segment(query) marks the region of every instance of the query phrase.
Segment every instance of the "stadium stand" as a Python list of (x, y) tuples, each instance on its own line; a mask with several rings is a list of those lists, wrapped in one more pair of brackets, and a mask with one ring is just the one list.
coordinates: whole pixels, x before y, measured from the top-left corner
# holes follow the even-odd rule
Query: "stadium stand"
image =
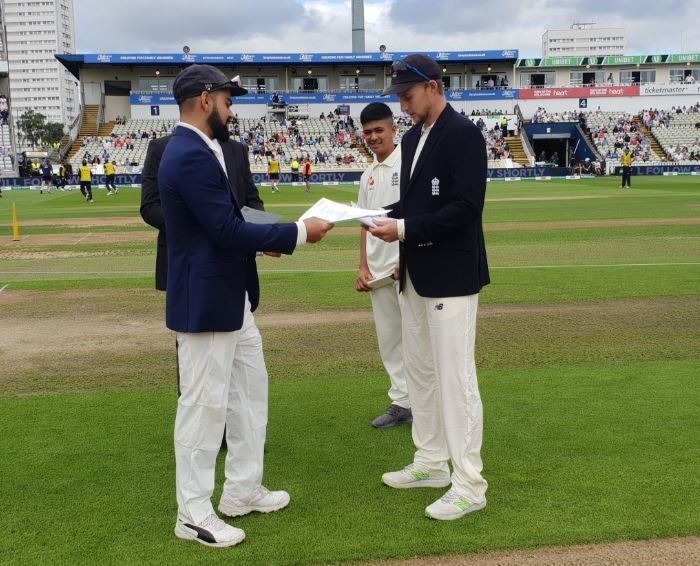
[(11, 146), (12, 148), (10, 126), (6, 124), (0, 124), (0, 167), (4, 172), (13, 170), (14, 163), (11, 157)]
[(700, 161), (700, 102), (695, 105), (687, 108), (673, 108), (669, 111), (645, 110), (642, 113), (644, 121), (651, 127), (651, 131), (671, 160), (675, 162), (692, 161)]
[(117, 161), (117, 166), (142, 166), (148, 146), (151, 140), (168, 134), (175, 124), (175, 120), (153, 119), (147, 120), (128, 120), (123, 124), (115, 124), (107, 136), (89, 135), (83, 135), (80, 144), (74, 144), (77, 148), (68, 159), (75, 171), (79, 167), (83, 159), (87, 159), (91, 164), (102, 165), (106, 159)]
[[(668, 110), (645, 110), (636, 114), (620, 111), (571, 111), (549, 112), (542, 106), (531, 117), (532, 123), (577, 122), (588, 131), (591, 141), (601, 157), (614, 167), (626, 146), (632, 150), (638, 162), (652, 165), (674, 161), (700, 160), (700, 102), (694, 106)], [(231, 126), (231, 136), (249, 146), (251, 169), (257, 173), (267, 172), (267, 155), (275, 154), (286, 171), (293, 159), (302, 160), (308, 156), (317, 170), (363, 170), (373, 160), (356, 126), (358, 118), (333, 116), (329, 113), (328, 117), (314, 118), (271, 119), (269, 115), (261, 118), (236, 118)], [(91, 114), (84, 118), (80, 136), (74, 145), (69, 160), (75, 170), (86, 156), (100, 170), (105, 159), (116, 160), (120, 167), (140, 167), (143, 163), (150, 140), (169, 134), (177, 121), (170, 119), (120, 119), (97, 128), (97, 119)], [(498, 127), (489, 128), (482, 124), (481, 129), (486, 141), (490, 168), (509, 168), (529, 165), (529, 158), (519, 135), (504, 137)], [(397, 117), (397, 142), (412, 125), (408, 116)], [(500, 115), (496, 110), (484, 109), (472, 112), (474, 117)], [(0, 130), (0, 146), (9, 139), (9, 128), (3, 125)], [(10, 157), (1, 157), (0, 166), (12, 168)]]
[[(231, 128), (232, 137), (248, 145), (252, 172), (263, 173), (267, 171), (267, 156), (275, 153), (284, 169), (288, 167), (293, 159), (302, 160), (308, 156), (314, 164), (315, 170), (364, 170), (373, 159), (362, 138), (361, 132), (354, 127), (359, 122), (359, 118), (339, 119), (333, 117), (284, 120), (253, 119), (249, 118), (236, 119)], [(98, 173), (105, 160), (116, 160), (119, 167), (138, 167), (143, 165), (148, 145), (151, 140), (169, 134), (175, 124), (175, 120), (153, 118), (119, 120), (89, 131), (84, 129), (71, 150), (68, 160), (76, 171), (84, 158), (96, 166)], [(486, 141), (490, 167), (499, 168), (527, 166), (527, 158), (523, 156), (518, 162), (512, 158), (511, 143), (522, 149), (522, 142), (517, 136), (504, 139), (498, 127), (490, 130), (483, 126), (482, 131)], [(397, 121), (397, 142), (413, 124), (408, 117), (399, 117)]]
[(597, 150), (606, 160), (611, 159), (616, 160), (620, 158), (625, 147), (631, 151), (637, 161), (659, 161), (662, 157), (652, 146), (652, 137), (644, 131), (646, 128), (638, 115), (634, 115), (623, 112), (612, 112), (596, 111), (585, 114), (585, 121)]

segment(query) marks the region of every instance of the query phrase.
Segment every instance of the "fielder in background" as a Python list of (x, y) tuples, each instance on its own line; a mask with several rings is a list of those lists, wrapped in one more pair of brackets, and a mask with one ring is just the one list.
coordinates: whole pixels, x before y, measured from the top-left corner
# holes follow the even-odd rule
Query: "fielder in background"
[[(397, 277), (373, 285), (372, 280), (388, 274), (398, 274), (399, 256), (399, 242), (387, 243), (372, 235), (363, 227), (360, 234), (360, 256), (359, 273), (355, 286), (357, 291), (370, 293), (380, 355), (391, 385), (388, 393), (391, 403), (387, 411), (373, 420), (372, 425), (376, 428), (387, 428), (399, 424), (412, 422), (412, 417), (406, 383), (402, 349), (402, 324), (399, 300), (399, 283)], [(371, 103), (362, 110), (360, 117), (363, 137), (375, 157), (374, 161), (364, 172), (360, 181), (358, 204), (361, 208), (376, 209), (395, 202), (399, 199), (399, 185), (401, 165), (401, 148), (393, 142), (397, 131), (391, 109), (385, 103)]]
[(278, 192), (279, 190), (278, 185), (279, 181), (280, 169), (280, 164), (275, 154), (271, 154), (268, 159), (268, 171), (269, 177), (272, 187), (272, 192)]
[(104, 168), (106, 179), (107, 196), (118, 193), (118, 188), (116, 187), (115, 180), (116, 172), (117, 168), (117, 164), (115, 160), (111, 161), (106, 161)]
[(634, 157), (628, 147), (623, 149), (623, 154), (621, 158), (622, 168), (622, 177), (621, 188), (631, 188), (631, 184), (632, 166), (634, 159)]
[(301, 173), (302, 179), (305, 183), (305, 193), (312, 193), (311, 186), (311, 176), (313, 172), (313, 167), (311, 163), (310, 158), (307, 156), (301, 166)]
[(82, 164), (79, 168), (79, 181), (81, 194), (84, 196), (87, 202), (93, 202), (92, 189), (92, 173), (91, 168), (88, 164), (87, 160), (83, 159)]
[(387, 242), (400, 241), (401, 301), (403, 320), (403, 348), (409, 396), (413, 415), (413, 439), (416, 449), (412, 463), (400, 470), (383, 474), (382, 481), (393, 488), (451, 487), (444, 495), (425, 509), (425, 514), (433, 519), (452, 520), (485, 507), (487, 483), (482, 476), (481, 448), (483, 429), (483, 411), (478, 386), (474, 355), (478, 293), (489, 281), (482, 222), (487, 173), (486, 143), (478, 127), (446, 103), (441, 68), (433, 59), (421, 54), (414, 54), (393, 63), (391, 85), (383, 92), (398, 94), (402, 112), (408, 113), (415, 125), (401, 138), (402, 160), (399, 201), (389, 206), (393, 219), (377, 220), (378, 227), (370, 229), (371, 233)]

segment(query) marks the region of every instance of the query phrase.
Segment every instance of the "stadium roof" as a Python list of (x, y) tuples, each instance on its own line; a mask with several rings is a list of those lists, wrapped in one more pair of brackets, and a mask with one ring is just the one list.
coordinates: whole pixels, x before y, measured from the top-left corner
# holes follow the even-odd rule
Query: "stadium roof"
[[(413, 52), (364, 52), (360, 53), (221, 53), (215, 54), (171, 53), (55, 54), (56, 58), (78, 79), (81, 68), (88, 65), (112, 65), (116, 66), (133, 65), (151, 66), (156, 65), (188, 65), (194, 63), (200, 63), (216, 65), (259, 66), (308, 64), (387, 64), (392, 61), (403, 58)], [(517, 49), (505, 49), (502, 50), (421, 52), (443, 63), (506, 62), (516, 63), (519, 53)]]

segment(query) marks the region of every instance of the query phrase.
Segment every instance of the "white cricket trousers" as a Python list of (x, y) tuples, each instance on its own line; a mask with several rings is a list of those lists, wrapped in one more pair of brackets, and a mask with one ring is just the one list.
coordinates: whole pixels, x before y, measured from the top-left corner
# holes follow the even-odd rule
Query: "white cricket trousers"
[(226, 427), (227, 454), (225, 464), (224, 494), (239, 498), (247, 496), (261, 484), (268, 409), (268, 377), (262, 350), (262, 341), (247, 298), (242, 329), (232, 332), (177, 333), (181, 394), (179, 398), (175, 423), (174, 438), (176, 462), (176, 489), (179, 519), (199, 523), (214, 511), (211, 501), (215, 483), (215, 466), (223, 434)]
[(397, 281), (390, 285), (371, 291), (371, 299), (380, 355), (391, 384), (388, 393), (392, 403), (403, 408), (410, 408), (410, 402), (408, 397), (402, 348), (402, 319)]
[(480, 453), (483, 433), (483, 410), (478, 387), (474, 355), (478, 294), (457, 297), (431, 298), (418, 296), (406, 271), (404, 290), (401, 296), (403, 319), (403, 350), (409, 396), (413, 414), (412, 435), (416, 450), (413, 462), (432, 470), (449, 472), (448, 459), (452, 464), (452, 487), (461, 495), (474, 502), (482, 502), (488, 485), (481, 474), (483, 466)]

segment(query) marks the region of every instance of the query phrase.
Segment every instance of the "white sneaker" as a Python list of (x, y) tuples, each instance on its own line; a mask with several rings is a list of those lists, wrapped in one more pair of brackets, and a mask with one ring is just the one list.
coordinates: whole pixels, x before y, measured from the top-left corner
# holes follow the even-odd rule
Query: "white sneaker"
[(174, 531), (176, 536), (182, 539), (189, 540), (194, 540), (206, 546), (219, 547), (226, 547), (235, 545), (241, 542), (245, 539), (245, 534), (243, 530), (229, 525), (214, 514), (210, 514), (202, 523), (194, 524), (178, 520)]
[(400, 470), (383, 474), (382, 479), (383, 483), (391, 487), (400, 488), (436, 487), (434, 488), (446, 487), (451, 484), (451, 479), (449, 473), (442, 471), (431, 471), (424, 467), (413, 463)]
[(460, 518), (469, 513), (483, 509), (486, 505), (486, 500), (479, 502), (472, 502), (456, 492), (454, 489), (450, 489), (439, 499), (430, 505), (425, 510), (425, 515), (430, 518), (441, 520), (452, 520)]
[(112, 191), (108, 191), (106, 194), (106, 196), (110, 196), (114, 193)]
[(290, 495), (285, 491), (270, 491), (263, 486), (259, 486), (250, 496), (242, 499), (237, 499), (223, 494), (218, 508), (221, 513), (230, 517), (242, 516), (252, 512), (269, 513), (282, 509), (288, 505), (290, 501)]

